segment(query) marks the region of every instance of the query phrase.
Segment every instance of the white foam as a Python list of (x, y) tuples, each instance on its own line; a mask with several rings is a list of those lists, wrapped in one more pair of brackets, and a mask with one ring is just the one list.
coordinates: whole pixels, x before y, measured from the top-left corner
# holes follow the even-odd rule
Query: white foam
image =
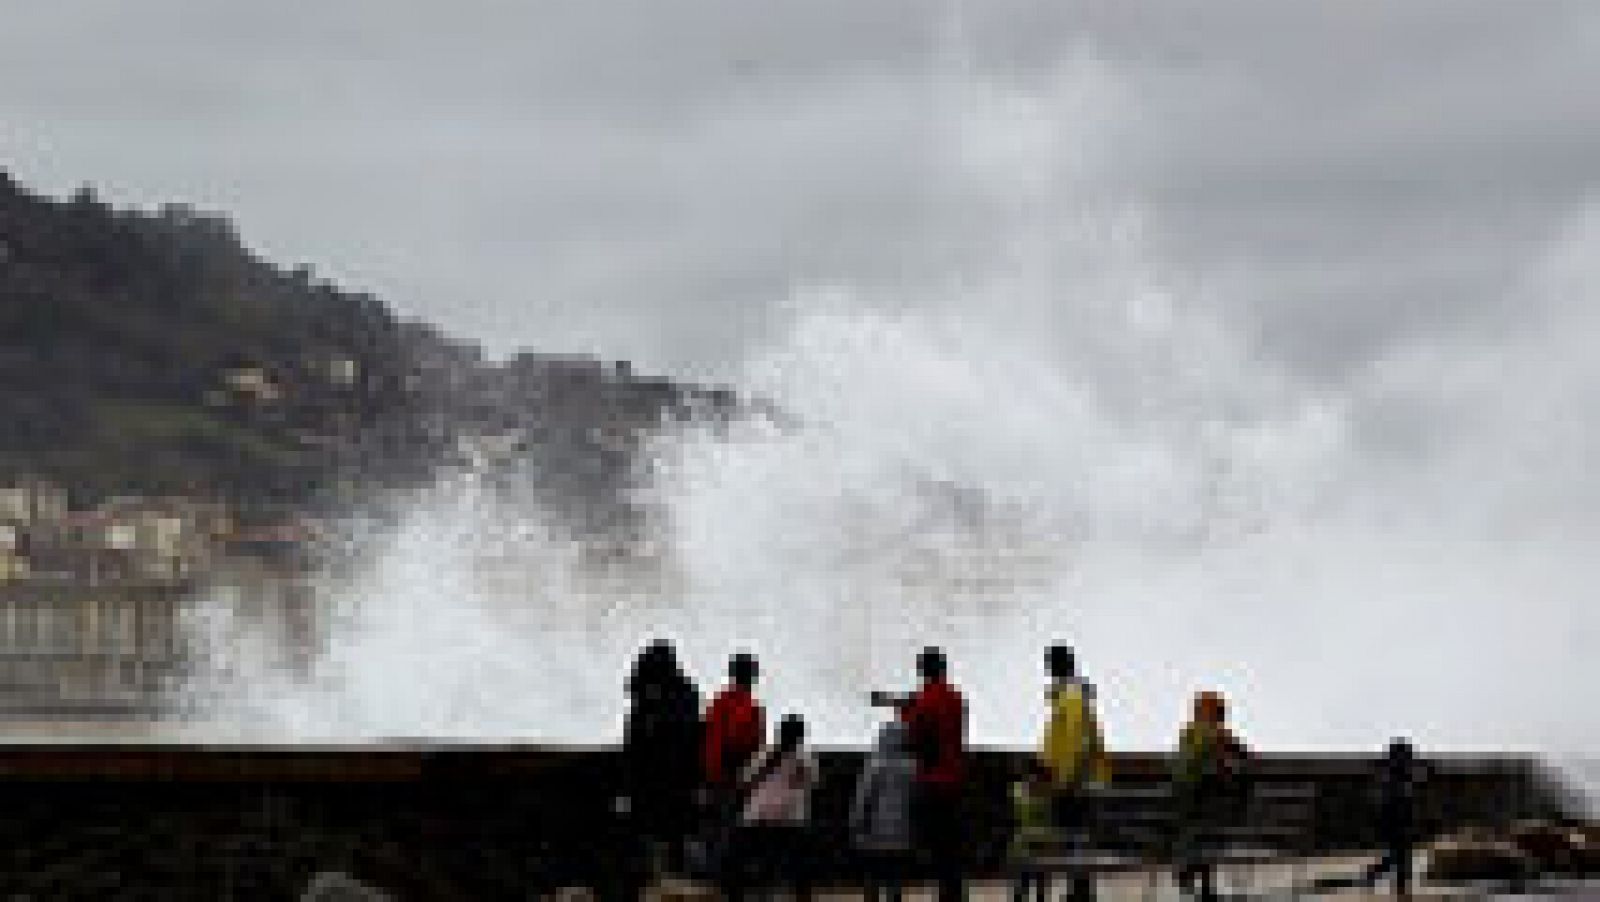
[(1399, 732), (1432, 749), (1526, 748), (1591, 754), (1600, 733), (1585, 695), (1600, 675), (1594, 652), (1600, 384), (1592, 355), (1600, 227), (1583, 218), (1513, 287), (1527, 320), (1506, 336), (1416, 336), (1343, 385), (1305, 386), (1271, 363), (1208, 288), (1163, 271), (1132, 210), (1099, 182), (1091, 135), (1120, 97), (1099, 68), (1071, 64), (1056, 83), (1030, 89), (962, 81), (941, 87), (935, 215), (949, 218), (899, 285), (796, 286), (783, 334), (748, 357), (739, 385), (792, 415), (796, 428), (747, 423), (726, 437), (689, 428), (652, 447), (663, 569), (646, 582), (586, 583), (573, 551), (552, 540), (539, 511), (509, 507), (467, 474), (424, 495), (355, 581), (327, 587), (342, 615), (313, 679), (296, 680), (219, 642), (204, 688), (227, 702), (215, 711), (278, 736), (482, 736), (595, 741), (618, 736), (626, 663), (646, 638), (672, 637), (703, 686), (717, 681), (727, 653), (748, 647), (765, 660), (764, 694), (774, 711), (804, 711), (822, 741), (864, 742), (875, 714), (863, 705), (867, 689), (908, 684), (914, 650), (927, 641), (948, 646), (980, 741), (1026, 744), (1038, 733), (1043, 646), (1068, 639), (1100, 689), (1112, 745), (1145, 748), (1168, 744), (1194, 689), (1221, 688), (1246, 736), (1265, 747), (1374, 749)]

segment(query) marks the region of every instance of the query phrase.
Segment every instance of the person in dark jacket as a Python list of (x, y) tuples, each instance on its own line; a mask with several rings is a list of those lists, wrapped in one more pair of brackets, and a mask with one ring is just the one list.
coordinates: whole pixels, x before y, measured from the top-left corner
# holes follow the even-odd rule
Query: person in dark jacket
[(919, 654), (916, 664), (923, 683), (919, 691), (900, 705), (900, 718), (907, 728), (910, 746), (917, 761), (913, 787), (913, 822), (919, 846), (928, 857), (939, 885), (938, 898), (943, 902), (965, 899), (963, 870), (965, 845), (962, 830), (962, 804), (966, 775), (965, 748), (966, 718), (965, 701), (948, 679), (948, 663), (942, 650), (931, 646)]
[(753, 655), (741, 653), (734, 656), (729, 663), (730, 684), (718, 694), (707, 711), (703, 752), (704, 778), (715, 795), (725, 795), (737, 780), (738, 776), (761, 748), (765, 734), (764, 712), (754, 697), (753, 690), (759, 676), (759, 665)]
[(656, 640), (640, 653), (627, 684), (630, 705), (624, 729), (622, 760), (628, 810), (641, 836), (661, 847), (667, 870), (681, 870), (684, 839), (693, 826), (695, 793), (699, 784), (701, 743), (700, 702), (697, 690), (681, 669), (671, 643)]
[(1426, 771), (1416, 757), (1414, 748), (1406, 739), (1396, 738), (1389, 745), (1377, 769), (1375, 784), (1378, 834), (1385, 849), (1384, 856), (1366, 872), (1364, 883), (1373, 887), (1385, 874), (1392, 874), (1394, 891), (1400, 895), (1409, 895), (1412, 875), (1412, 863), (1418, 839), (1417, 811), (1421, 785), (1426, 780)]

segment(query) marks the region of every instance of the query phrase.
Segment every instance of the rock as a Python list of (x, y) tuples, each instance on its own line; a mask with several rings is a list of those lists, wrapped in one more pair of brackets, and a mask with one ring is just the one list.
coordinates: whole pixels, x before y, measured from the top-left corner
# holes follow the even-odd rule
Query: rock
[(1522, 880), (1532, 874), (1537, 866), (1534, 859), (1512, 842), (1478, 835), (1459, 835), (1438, 840), (1426, 847), (1427, 864), (1423, 874), (1427, 880), (1442, 882), (1502, 881)]
[(721, 898), (718, 890), (712, 885), (683, 880), (665, 879), (647, 891), (644, 898), (653, 902), (712, 902)]
[(1574, 869), (1576, 873), (1584, 875), (1600, 874), (1600, 824), (1578, 825), (1570, 829), (1573, 846)]
[(1510, 837), (1511, 841), (1532, 859), (1539, 873), (1546, 874), (1571, 874), (1578, 870), (1578, 847), (1579, 838), (1570, 827), (1546, 822), (1525, 822), (1514, 825)]
[(300, 902), (392, 902), (390, 896), (343, 873), (335, 871), (325, 871), (317, 874), (308, 884), (300, 897)]

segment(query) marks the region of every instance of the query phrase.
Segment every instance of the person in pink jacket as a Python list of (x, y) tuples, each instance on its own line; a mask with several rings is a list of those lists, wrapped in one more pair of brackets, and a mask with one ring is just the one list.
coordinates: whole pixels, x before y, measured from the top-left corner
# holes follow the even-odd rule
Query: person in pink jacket
[(817, 781), (818, 770), (814, 758), (804, 744), (805, 723), (798, 715), (787, 715), (779, 725), (776, 741), (758, 754), (741, 775), (740, 787), (744, 800), (724, 868), (724, 892), (728, 899), (742, 899), (751, 881), (765, 887), (788, 882), (799, 899), (809, 898), (811, 859), (810, 837), (811, 795)]

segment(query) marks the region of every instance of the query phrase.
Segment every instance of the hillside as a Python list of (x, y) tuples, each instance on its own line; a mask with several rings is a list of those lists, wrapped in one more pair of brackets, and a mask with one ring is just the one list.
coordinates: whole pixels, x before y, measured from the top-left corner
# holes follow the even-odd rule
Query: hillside
[(612, 441), (594, 441), (597, 426), (649, 427), (696, 395), (726, 409), (733, 397), (636, 377), (624, 366), (531, 353), (504, 363), (487, 362), (472, 343), (450, 339), (424, 323), (402, 321), (377, 299), (314, 279), (306, 267), (287, 271), (250, 252), (226, 218), (175, 205), (152, 211), (113, 209), (87, 189), (64, 201), (31, 193), (0, 170), (0, 475), (34, 472), (68, 485), (84, 503), (114, 493), (184, 493), (229, 499), (241, 504), (312, 504), (420, 481), (454, 450), (459, 435), (516, 429), (534, 438), (520, 447), (530, 458), (550, 457), (541, 472), (590, 475), (546, 487), (567, 498), (610, 492), (628, 469)]

